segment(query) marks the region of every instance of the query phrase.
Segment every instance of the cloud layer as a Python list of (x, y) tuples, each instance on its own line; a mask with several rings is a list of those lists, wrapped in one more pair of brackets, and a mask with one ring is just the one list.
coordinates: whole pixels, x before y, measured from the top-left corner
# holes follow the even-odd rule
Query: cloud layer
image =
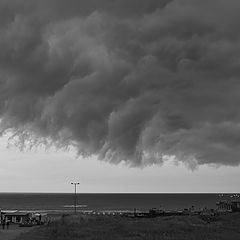
[(100, 158), (115, 163), (124, 161), (133, 166), (139, 166), (163, 162), (167, 157), (172, 157), (193, 167), (203, 164), (240, 165), (240, 114), (239, 110), (240, 96), (240, 31), (238, 31), (240, 3), (236, 0), (214, 0), (210, 1), (190, 0), (161, 1), (157, 0), (94, 0), (82, 1), (76, 0), (64, 1), (0, 0), (0, 104), (1, 132), (10, 131), (24, 143), (31, 144), (44, 141), (53, 142), (61, 146), (75, 146), (79, 153), (85, 156), (96, 155)]

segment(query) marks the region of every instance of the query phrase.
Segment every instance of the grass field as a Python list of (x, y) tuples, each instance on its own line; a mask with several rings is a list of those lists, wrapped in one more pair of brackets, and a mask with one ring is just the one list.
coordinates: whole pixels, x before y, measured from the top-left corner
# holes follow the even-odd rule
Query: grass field
[(147, 218), (143, 219), (133, 218), (102, 216), (97, 217), (85, 216), (71, 216), (65, 217), (58, 221), (54, 222), (48, 226), (40, 227), (18, 237), (17, 240), (100, 240), (140, 240), (144, 239), (149, 240), (201, 240), (240, 240), (240, 214), (228, 214), (230, 215), (221, 216), (208, 223), (203, 219), (197, 216), (162, 217), (156, 218)]

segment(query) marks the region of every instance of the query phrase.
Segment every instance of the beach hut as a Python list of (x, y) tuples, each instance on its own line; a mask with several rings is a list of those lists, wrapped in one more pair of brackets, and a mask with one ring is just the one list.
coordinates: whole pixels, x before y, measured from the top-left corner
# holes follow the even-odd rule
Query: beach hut
[(222, 200), (216, 203), (217, 207), (217, 211), (220, 212), (231, 212), (232, 210), (232, 203), (226, 200)]
[(240, 201), (234, 200), (236, 201), (232, 201), (231, 203), (232, 207), (231, 205), (232, 209), (232, 212), (240, 212)]
[(6, 212), (3, 214), (5, 219), (10, 222), (13, 223), (24, 223), (29, 221), (31, 216), (31, 214), (27, 212), (21, 212), (18, 211), (14, 212)]

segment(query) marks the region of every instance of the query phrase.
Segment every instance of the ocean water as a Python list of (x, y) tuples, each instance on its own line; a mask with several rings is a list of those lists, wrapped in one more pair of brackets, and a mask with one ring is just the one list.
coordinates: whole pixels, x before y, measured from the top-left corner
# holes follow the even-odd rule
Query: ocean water
[[(145, 211), (151, 208), (162, 208), (168, 210), (179, 210), (193, 206), (197, 209), (205, 207), (210, 208), (216, 208), (216, 202), (222, 199), (230, 199), (231, 194), (225, 194), (221, 197), (220, 194), (77, 194), (78, 211), (85, 210), (122, 210), (131, 211), (135, 208), (139, 210)], [(41, 193), (0, 193), (0, 208), (3, 210), (23, 210), (46, 211), (68, 211), (73, 209), (74, 198), (74, 194), (69, 194), (61, 193), (57, 194)]]

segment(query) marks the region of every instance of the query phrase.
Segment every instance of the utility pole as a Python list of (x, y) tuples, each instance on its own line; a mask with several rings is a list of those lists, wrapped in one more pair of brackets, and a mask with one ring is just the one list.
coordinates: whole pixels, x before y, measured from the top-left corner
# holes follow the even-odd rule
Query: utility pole
[(77, 185), (81, 184), (78, 182), (71, 182), (72, 185), (74, 185), (74, 212), (76, 215), (77, 210), (76, 212), (77, 202)]

